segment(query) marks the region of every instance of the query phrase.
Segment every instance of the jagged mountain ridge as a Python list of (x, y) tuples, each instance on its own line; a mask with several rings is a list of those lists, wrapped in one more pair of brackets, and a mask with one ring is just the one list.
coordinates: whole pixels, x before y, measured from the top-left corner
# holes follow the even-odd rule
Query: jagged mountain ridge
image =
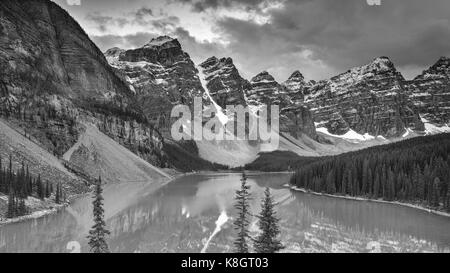
[[(174, 104), (191, 102), (194, 96), (205, 96), (205, 89), (221, 104), (230, 103), (235, 104), (243, 102), (277, 104), (281, 106), (282, 122), (281, 131), (298, 138), (303, 132), (315, 139), (314, 113), (308, 113), (309, 101), (302, 102), (302, 96), (310, 96), (315, 87), (328, 81), (317, 83), (305, 82), (300, 72), (296, 72), (283, 84), (277, 83), (269, 73), (261, 73), (248, 82), (240, 76), (230, 58), (215, 59), (206, 74), (206, 85), (218, 77), (225, 85), (214, 88), (204, 88), (199, 77), (200, 72), (176, 39), (165, 36), (154, 39), (141, 48), (130, 50), (115, 48), (105, 53), (113, 68), (106, 64), (106, 59), (74, 20), (55, 4), (44, 0), (18, 2), (12, 1), (2, 1), (0, 11), (10, 20), (2, 20), (0, 31), (6, 35), (1, 37), (0, 63), (5, 72), (1, 76), (2, 109), (18, 111), (20, 117), (34, 120), (23, 122), (21, 126), (37, 123), (34, 129), (49, 146), (56, 144), (55, 150), (58, 155), (76, 142), (77, 136), (72, 125), (77, 115), (95, 116), (97, 126), (110, 137), (149, 160), (161, 163), (162, 154), (153, 154), (142, 147), (152, 146), (151, 150), (163, 150), (164, 138), (153, 129), (167, 128), (171, 124), (168, 113)], [(406, 103), (407, 107), (397, 107), (405, 101), (402, 94), (393, 99), (388, 96), (381, 96), (380, 102), (390, 104), (386, 112), (394, 113), (386, 118), (390, 121), (386, 136), (397, 135), (405, 128), (416, 129), (414, 109)], [(397, 82), (404, 83), (404, 79), (396, 73), (390, 73), (383, 64), (385, 57), (374, 67), (369, 66), (359, 72), (364, 75), (363, 80), (357, 77), (341, 89), (360, 88), (361, 81), (372, 84), (386, 80), (383, 73), (393, 80), (379, 85), (383, 88), (390, 84), (397, 89)], [(353, 128), (361, 133), (375, 128), (374, 132), (380, 131), (379, 125), (370, 123), (380, 123), (377, 117), (365, 119), (357, 116), (345, 116), (337, 121), (343, 121), (342, 131)], [(381, 70), (379, 77), (371, 77), (371, 69)], [(149, 118), (155, 127), (148, 127), (141, 118)], [(216, 71), (219, 75), (208, 79), (207, 73)], [(109, 102), (120, 107), (113, 109), (107, 107)], [(96, 103), (86, 106), (93, 100), (101, 100), (103, 104)], [(229, 93), (222, 99), (219, 94), (225, 94), (224, 89)], [(48, 140), (47, 133), (56, 134)], [(24, 77), (31, 70), (32, 77)], [(52, 116), (55, 109), (57, 118)], [(41, 107), (33, 107), (39, 104), (45, 105)], [(50, 111), (51, 115), (41, 113)], [(32, 8), (24, 10), (26, 5)], [(319, 103), (328, 103), (326, 99)], [(45, 26), (38, 29), (32, 27)], [(368, 120), (370, 125), (364, 125)]]
[(424, 122), (428, 123), (432, 123), (440, 127), (443, 126), (448, 126), (450, 122), (450, 58), (445, 57), (441, 57), (436, 63), (413, 80), (406, 83), (408, 91), (410, 92), (410, 97), (419, 111)]
[[(4, 0), (0, 4), (0, 116), (6, 119), (8, 124), (41, 147), (62, 160), (63, 154), (73, 147), (85, 129), (81, 121), (87, 120), (98, 127), (100, 131), (115, 141), (116, 145), (122, 145), (150, 163), (159, 167), (174, 167), (172, 157), (164, 152), (164, 145), (168, 144), (156, 128), (149, 123), (144, 114), (139, 99), (117, 71), (111, 67), (103, 54), (74, 19), (68, 13), (50, 0), (28, 0), (22, 1)], [(172, 143), (171, 151), (183, 150), (180, 146)], [(15, 150), (1, 152), (15, 154)], [(74, 162), (64, 162), (70, 165)]]
[[(157, 90), (164, 90), (163, 83), (158, 80), (159, 75), (165, 75), (165, 81), (175, 81), (179, 75), (171, 73), (170, 64), (178, 65), (180, 61), (171, 60), (170, 54), (166, 54), (162, 57), (154, 56), (168, 48), (172, 51), (178, 51), (185, 58), (182, 62), (190, 64), (187, 68), (179, 70), (183, 72), (182, 77), (188, 77), (193, 80), (195, 86), (200, 85), (200, 92), (188, 93), (188, 97), (197, 96), (202, 96), (207, 104), (212, 103), (220, 111), (219, 116), (226, 117), (226, 105), (269, 104), (278, 104), (282, 110), (286, 108), (286, 112), (282, 112), (281, 130), (297, 137), (304, 133), (316, 139), (316, 134), (312, 117), (305, 106), (286, 107), (292, 103), (285, 87), (275, 81), (267, 72), (260, 75), (271, 78), (271, 83), (276, 90), (271, 94), (265, 94), (264, 100), (257, 97), (265, 91), (263, 90), (258, 91), (253, 94), (249, 93), (257, 87), (264, 88), (268, 81), (265, 79), (257, 80), (257, 76), (252, 83), (241, 77), (231, 58), (221, 58), (213, 57), (209, 58), (195, 67), (190, 59), (188, 54), (183, 52), (178, 40), (165, 36), (154, 39), (139, 49), (127, 50), (116, 48), (109, 49), (105, 53), (106, 58), (122, 77), (129, 82), (138, 97), (151, 91), (153, 99), (165, 100), (166, 94)], [(253, 151), (255, 148), (242, 143), (235, 145), (228, 142), (225, 146), (239, 154), (241, 150)], [(206, 147), (212, 148), (209, 142), (197, 142), (200, 153), (204, 153)], [(184, 100), (172, 100), (172, 105), (166, 104), (158, 107), (165, 108), (169, 111), (174, 104), (182, 102)], [(147, 112), (148, 117), (155, 112), (163, 112), (163, 109), (154, 111), (154, 106), (145, 104), (144, 108), (153, 108), (152, 112)], [(208, 160), (213, 160), (208, 154), (204, 155)], [(146, 56), (144, 52), (149, 50), (153, 51)], [(168, 85), (173, 90), (175, 85)], [(226, 160), (236, 162), (240, 160)], [(167, 61), (164, 56), (169, 56)], [(213, 147), (218, 147), (217, 142)], [(164, 62), (166, 66), (161, 65)]]
[(304, 100), (304, 95), (307, 89), (316, 83), (312, 81), (307, 82), (304, 77), (302, 73), (298, 70), (295, 70), (292, 75), (284, 82), (282, 84), (286, 89), (287, 94), (289, 95), (293, 103), (297, 105), (299, 104), (303, 104)]
[(252, 87), (248, 81), (241, 77), (231, 58), (223, 58), (219, 59), (213, 56), (199, 65), (199, 69), (201, 69), (205, 79), (203, 79), (207, 82), (206, 86), (210, 95), (219, 106), (226, 109), (226, 105), (246, 105), (244, 93)]
[(174, 104), (186, 104), (191, 105), (195, 96), (199, 97), (203, 96), (203, 89), (197, 74), (198, 72), (190, 57), (182, 48), (178, 40), (166, 36), (162, 36), (153, 39), (145, 45), (139, 48), (127, 50), (116, 48), (110, 49), (105, 52), (105, 55), (110, 64), (116, 69), (118, 75), (129, 84), (130, 89), (134, 91), (138, 101), (146, 116), (155, 124), (160, 128), (170, 128), (170, 111)]
[(401, 74), (387, 56), (374, 59), (370, 64), (354, 68), (346, 72), (327, 80), (320, 81), (305, 91), (305, 102), (311, 109), (315, 117), (315, 121), (326, 128), (331, 134), (342, 135), (352, 129), (361, 135), (368, 134), (374, 136), (394, 137), (402, 135), (407, 128), (423, 132), (424, 127), (415, 108), (406, 91), (404, 85), (405, 80)]

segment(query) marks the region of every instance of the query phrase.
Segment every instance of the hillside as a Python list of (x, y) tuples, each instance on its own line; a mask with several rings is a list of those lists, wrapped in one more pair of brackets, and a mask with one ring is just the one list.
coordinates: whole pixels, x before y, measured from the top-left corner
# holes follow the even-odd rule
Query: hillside
[(318, 158), (297, 166), (290, 183), (297, 187), (322, 193), (365, 197), (390, 201), (399, 201), (417, 204), (432, 208), (450, 211), (450, 134), (441, 134), (440, 135), (420, 137), (386, 145), (373, 147), (359, 151), (330, 157)]
[(130, 151), (99, 131), (93, 124), (84, 123), (85, 131), (81, 134), (77, 143), (64, 154), (63, 158), (83, 170), (89, 175), (93, 177), (101, 176), (103, 181), (107, 183), (148, 182), (159, 182), (165, 180), (171, 179), (171, 177), (159, 169), (153, 166)]
[[(15, 171), (19, 170), (23, 165), (27, 167), (31, 175), (34, 177), (40, 176), (43, 183), (49, 182), (54, 185), (61, 183), (64, 194), (68, 196), (84, 193), (88, 191), (87, 181), (78, 177), (65, 168), (61, 162), (52, 154), (47, 151), (34, 141), (24, 136), (22, 132), (13, 128), (5, 121), (0, 118), (0, 156), (3, 166), (7, 165), (10, 155), (12, 160), (12, 169)], [(50, 198), (40, 199), (30, 195), (25, 201), (29, 213), (37, 216), (53, 208), (58, 206), (55, 202), (54, 196)], [(3, 222), (7, 212), (8, 197), (0, 193), (0, 222)]]

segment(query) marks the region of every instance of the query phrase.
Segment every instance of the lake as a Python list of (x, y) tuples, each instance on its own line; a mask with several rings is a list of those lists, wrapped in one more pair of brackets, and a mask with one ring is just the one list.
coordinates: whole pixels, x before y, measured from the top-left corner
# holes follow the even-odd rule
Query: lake
[[(278, 203), (277, 210), (281, 228), (281, 240), (286, 247), (285, 252), (450, 252), (450, 218), (407, 207), (371, 202), (350, 200), (313, 195), (292, 191), (284, 186), (289, 181), (290, 173), (248, 173), (248, 179), (252, 194), (252, 209), (255, 215), (260, 209), (260, 201), (265, 187), (270, 187), (275, 199)], [(234, 233), (232, 222), (236, 214), (233, 207), (233, 199), (236, 191), (240, 186), (241, 174), (231, 173), (206, 173), (182, 176), (159, 188), (151, 183), (128, 183), (116, 185), (107, 185), (104, 190), (106, 219), (111, 235), (108, 239), (111, 252), (232, 252)], [(53, 215), (0, 227), (0, 252), (88, 252), (86, 236), (91, 225), (91, 196), (85, 196), (74, 201), (71, 206)], [(255, 217), (250, 227), (251, 235), (257, 235), (258, 229)]]

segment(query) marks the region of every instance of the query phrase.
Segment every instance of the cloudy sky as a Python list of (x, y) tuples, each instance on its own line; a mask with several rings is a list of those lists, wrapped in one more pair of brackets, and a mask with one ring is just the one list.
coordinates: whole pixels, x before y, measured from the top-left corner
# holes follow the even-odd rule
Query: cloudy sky
[(379, 56), (389, 56), (406, 78), (411, 78), (433, 63), (441, 56), (450, 56), (450, 0), (381, 0), (381, 6), (372, 6), (367, 4), (367, 0), (126, 0), (54, 0), (73, 15), (79, 22), (97, 45), (103, 50), (116, 46), (123, 48), (134, 48), (142, 46), (152, 38), (164, 34), (178, 38), (186, 52), (198, 63), (213, 55), (220, 57), (232, 57), (241, 74), (248, 79), (266, 69), (279, 81), (285, 81), (294, 70), (300, 70), (307, 79), (324, 79), (345, 71), (352, 67), (362, 65)]

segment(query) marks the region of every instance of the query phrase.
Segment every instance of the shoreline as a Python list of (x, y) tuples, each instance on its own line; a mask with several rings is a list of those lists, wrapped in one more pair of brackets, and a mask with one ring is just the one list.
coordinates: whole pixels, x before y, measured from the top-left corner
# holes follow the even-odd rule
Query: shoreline
[[(40, 210), (35, 211), (30, 214), (14, 218), (0, 218), (0, 227), (5, 226), (10, 224), (14, 224), (30, 220), (35, 220), (47, 216), (55, 214), (71, 205), (73, 201), (92, 193), (93, 189), (92, 189), (84, 193), (76, 194), (67, 197), (67, 203), (59, 205), (56, 204), (52, 207), (47, 208)], [(158, 187), (162, 187), (172, 182), (182, 176), (191, 174), (193, 173), (184, 173), (174, 172), (174, 174), (170, 174), (171, 178), (161, 183)], [(148, 182), (151, 183), (151, 181)]]
[(386, 204), (399, 206), (406, 207), (418, 210), (439, 216), (447, 217), (450, 218), (450, 213), (442, 211), (430, 209), (422, 206), (413, 204), (396, 201), (388, 201), (380, 199), (373, 199), (361, 197), (357, 197), (337, 195), (328, 194), (324, 193), (320, 193), (309, 190), (288, 184), (283, 185), (288, 189), (295, 191), (313, 195), (320, 196), (335, 198), (349, 200), (357, 201), (370, 202), (382, 204)]
[(35, 211), (30, 214), (14, 218), (1, 218), (0, 223), (0, 227), (8, 225), (22, 222), (30, 220), (34, 220), (50, 215), (55, 214), (70, 205), (69, 201), (68, 203), (59, 205), (55, 205), (55, 207), (49, 208), (44, 209)]
[[(334, 198), (357, 201), (370, 202), (400, 206), (414, 209), (429, 213), (434, 215), (446, 217), (450, 218), (450, 213), (431, 209), (422, 206), (396, 201), (388, 201), (380, 199), (373, 199), (361, 197), (357, 197), (337, 195), (316, 192), (293, 186), (287, 183), (282, 186), (291, 190), (308, 194), (319, 196)], [(77, 194), (67, 197), (67, 203), (55, 206), (41, 210), (37, 210), (30, 214), (11, 219), (5, 218), (0, 219), (0, 227), (11, 224), (19, 223), (30, 220), (37, 219), (54, 214), (70, 206), (72, 202), (92, 192), (92, 190), (85, 193)], [(197, 172), (188, 172), (184, 173), (178, 172), (171, 174), (171, 178), (161, 183), (158, 188), (165, 186), (181, 177), (186, 176), (200, 174), (209, 174), (214, 173), (216, 174), (243, 173), (239, 171), (229, 171), (225, 172), (221, 171), (217, 172), (213, 171), (201, 171)], [(268, 172), (254, 171), (246, 171), (247, 174), (267, 174)], [(269, 172), (272, 174), (287, 174), (293, 172), (285, 171), (283, 172)]]

